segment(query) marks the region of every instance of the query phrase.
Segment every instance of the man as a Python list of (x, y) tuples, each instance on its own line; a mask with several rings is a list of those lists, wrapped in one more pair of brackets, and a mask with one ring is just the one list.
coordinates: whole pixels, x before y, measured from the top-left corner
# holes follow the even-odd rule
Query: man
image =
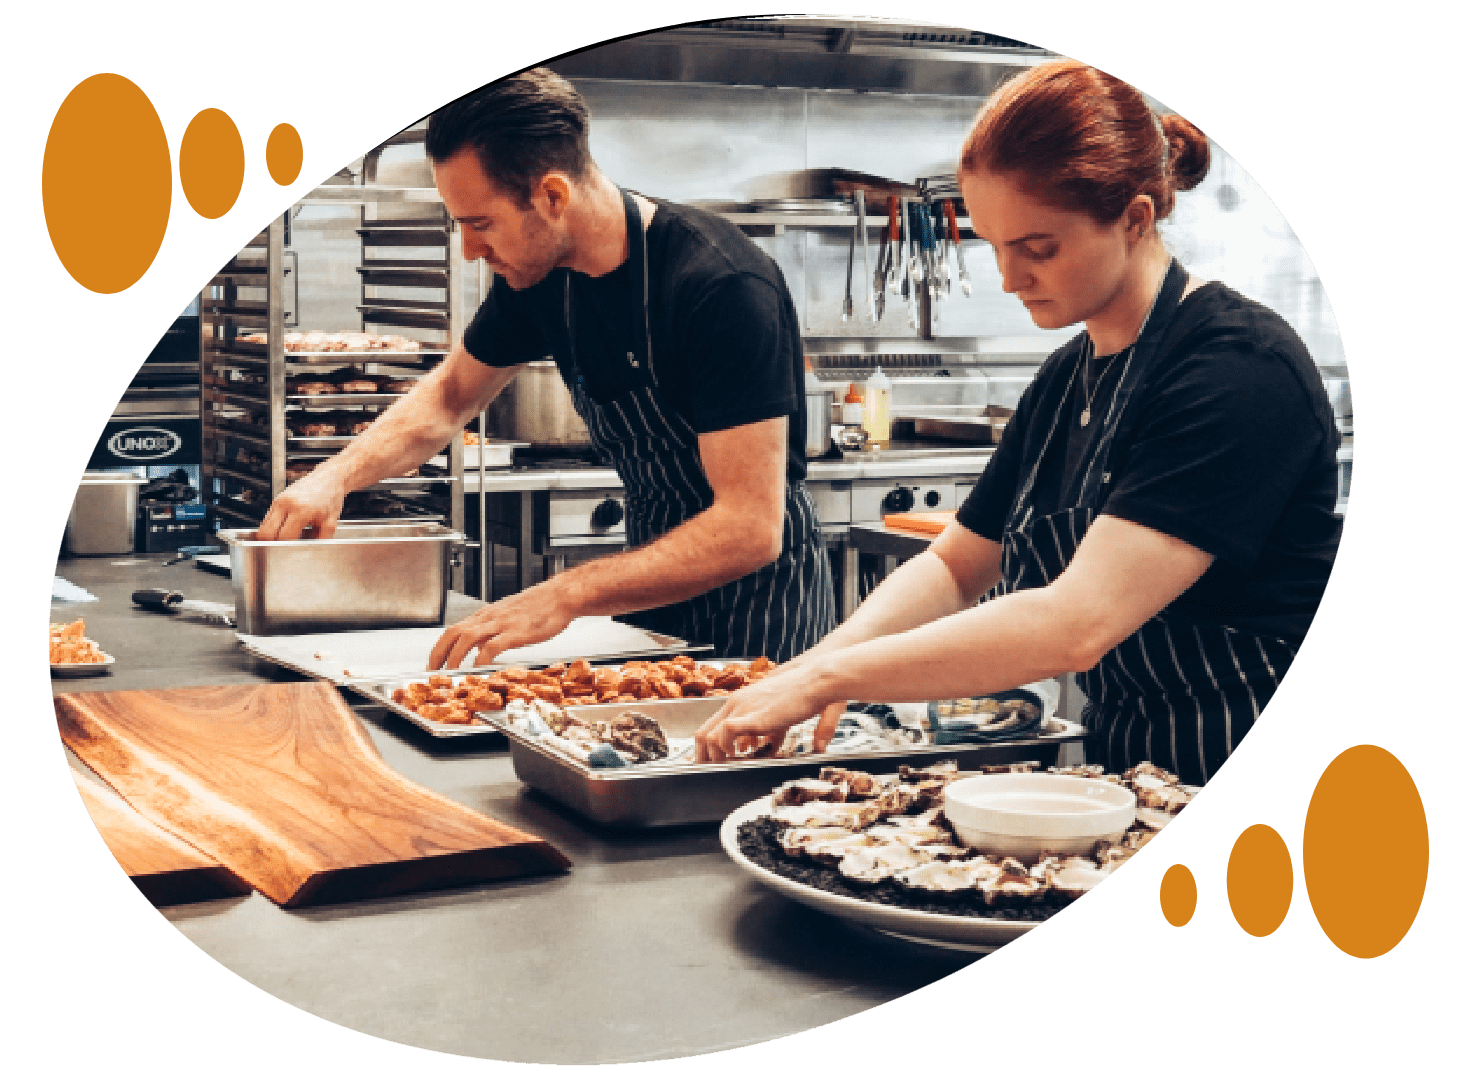
[(549, 639), (580, 615), (621, 615), (644, 628), (714, 645), (717, 655), (789, 658), (814, 645), (834, 624), (830, 566), (804, 479), (805, 413), (799, 328), (789, 293), (776, 263), (722, 218), (625, 192), (601, 173), (588, 154), (588, 111), (573, 86), (544, 68), (481, 88), (432, 115), (426, 145), (440, 195), (462, 230), (464, 258), (485, 258), (496, 280), (464, 336), (442, 364), (341, 453), (280, 494), (259, 529), (263, 540), (332, 535), (346, 493), (411, 468), (432, 455), (504, 388), (522, 363), (553, 356), (598, 449), (615, 466), (624, 483), (629, 551), (582, 565), (487, 607), (446, 631), (429, 657), (432, 668), (489, 662), (504, 650)]

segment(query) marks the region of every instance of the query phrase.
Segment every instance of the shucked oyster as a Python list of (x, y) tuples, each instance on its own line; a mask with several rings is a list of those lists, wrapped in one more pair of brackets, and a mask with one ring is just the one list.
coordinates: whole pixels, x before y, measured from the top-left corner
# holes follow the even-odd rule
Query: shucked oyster
[(641, 713), (626, 710), (610, 720), (594, 722), (595, 735), (638, 764), (662, 758), (668, 755), (668, 741), (663, 730), (655, 720)]
[(981, 855), (968, 860), (933, 861), (894, 874), (895, 880), (910, 888), (943, 893), (958, 892), (978, 887), (981, 881), (998, 879), (1000, 867)]
[(850, 850), (838, 866), (842, 874), (855, 880), (871, 883), (883, 881), (897, 873), (935, 860), (936, 853), (925, 848), (901, 843), (881, 843)]
[(814, 801), (833, 802), (844, 802), (850, 792), (845, 784), (833, 782), (826, 779), (813, 779), (805, 778), (788, 781), (776, 788), (772, 794), (772, 804), (778, 806), (792, 806)]
[(1044, 859), (1031, 870), (1032, 875), (1043, 879), (1052, 894), (1063, 899), (1074, 899), (1085, 893), (1109, 876), (1110, 870), (1101, 868), (1093, 860), (1080, 857), (1060, 857), (1052, 856)]
[(876, 821), (879, 816), (879, 806), (874, 802), (829, 803), (825, 802), (810, 802), (799, 805), (773, 807), (769, 816), (777, 822), (794, 827), (821, 827), (834, 826), (852, 829), (862, 829)]
[(804, 856), (835, 865), (854, 849), (871, 846), (875, 842), (864, 833), (842, 827), (827, 827), (794, 828), (786, 830), (780, 837), (781, 846), (791, 856)]

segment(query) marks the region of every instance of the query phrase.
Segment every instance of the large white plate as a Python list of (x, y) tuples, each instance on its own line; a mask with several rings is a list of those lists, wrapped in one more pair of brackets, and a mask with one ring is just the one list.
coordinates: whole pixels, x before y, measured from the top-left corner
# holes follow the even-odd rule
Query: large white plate
[(1041, 924), (1037, 921), (1007, 920), (969, 916), (943, 915), (843, 896), (802, 884), (768, 870), (747, 858), (739, 849), (738, 830), (741, 824), (768, 814), (771, 809), (771, 796), (765, 796), (743, 806), (730, 814), (723, 823), (720, 832), (722, 846), (735, 863), (757, 880), (785, 896), (832, 915), (848, 919), (889, 934), (923, 943), (978, 952), (990, 952)]

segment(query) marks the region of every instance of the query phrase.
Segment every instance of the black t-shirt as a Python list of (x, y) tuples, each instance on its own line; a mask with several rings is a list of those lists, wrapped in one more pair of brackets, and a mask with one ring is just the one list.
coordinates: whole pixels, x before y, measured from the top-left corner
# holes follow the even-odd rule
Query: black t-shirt
[[(1342, 519), (1335, 513), (1339, 436), (1320, 375), (1301, 340), (1280, 316), (1219, 283), (1207, 283), (1183, 301), (1142, 386), (1133, 394), (1107, 466), (1112, 478), (1099, 511), (1175, 536), (1215, 556), (1206, 573), (1165, 610), (1170, 617), (1196, 623), (1224, 625), (1298, 644), (1307, 631), (1328, 578), (1340, 536)], [(1075, 504), (1081, 477), (1074, 467), (1099, 424), (1082, 429), (1075, 420), (1085, 401), (1078, 361), (1087, 336), (1081, 334), (1051, 355), (1026, 391), (986, 471), (958, 513), (958, 520), (976, 534), (999, 542), (1019, 486), (1049, 433), (1049, 447), (1032, 492), (1035, 515), (1046, 515)], [(1122, 364), (1120, 355), (1092, 362), (1093, 417), (1105, 416), (1121, 373), (1101, 366)], [(1031, 413), (1070, 390), (1053, 433), (1030, 430)]]
[[(735, 226), (714, 214), (658, 200), (646, 234), (653, 375), (661, 392), (698, 435), (787, 415), (787, 479), (795, 482), (805, 478), (805, 405), (800, 332), (791, 297), (777, 264)], [(632, 366), (623, 359), (642, 330), (639, 290), (627, 263), (598, 278), (560, 268), (526, 290), (515, 291), (499, 276), (463, 336), (464, 349), (478, 361), (502, 368), (552, 356), (566, 382), (578, 379), (591, 398), (606, 403), (650, 382), (647, 365)], [(574, 339), (570, 346), (564, 308), (564, 287), (570, 276)]]

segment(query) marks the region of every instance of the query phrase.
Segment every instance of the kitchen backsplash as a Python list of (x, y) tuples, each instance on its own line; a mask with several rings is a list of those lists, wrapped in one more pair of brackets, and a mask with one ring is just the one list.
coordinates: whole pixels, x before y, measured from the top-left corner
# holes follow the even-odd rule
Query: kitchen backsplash
[[(591, 108), (591, 147), (605, 174), (625, 186), (675, 201), (726, 200), (735, 202), (802, 194), (807, 169), (840, 167), (905, 181), (953, 170), (960, 142), (978, 106), (978, 98), (584, 79), (576, 83)], [(1333, 312), (1311, 263), (1282, 215), (1239, 164), (1215, 145), (1210, 175), (1195, 191), (1179, 194), (1175, 213), (1160, 226), (1170, 249), (1197, 276), (1222, 281), (1287, 317), (1327, 372), (1343, 371), (1344, 354)], [(861, 249), (853, 262), (854, 319), (842, 321), (850, 228), (787, 229), (783, 235), (755, 239), (783, 268), (808, 337), (914, 337), (902, 301), (890, 300), (882, 323), (869, 320)], [(358, 206), (312, 204), (301, 209), (294, 222), (293, 242), (300, 255), (300, 324), (312, 330), (358, 330)], [(965, 243), (965, 259), (974, 291), (938, 301), (935, 335), (960, 339), (1017, 336), (1035, 350), (1051, 350), (1074, 331), (1039, 331), (1017, 299), (1005, 293), (986, 244)], [(382, 161), (380, 183), (430, 184), (419, 145), (393, 148)], [(468, 273), (464, 298), (472, 309), (477, 301), (476, 274)], [(875, 263), (879, 232), (869, 231)]]

